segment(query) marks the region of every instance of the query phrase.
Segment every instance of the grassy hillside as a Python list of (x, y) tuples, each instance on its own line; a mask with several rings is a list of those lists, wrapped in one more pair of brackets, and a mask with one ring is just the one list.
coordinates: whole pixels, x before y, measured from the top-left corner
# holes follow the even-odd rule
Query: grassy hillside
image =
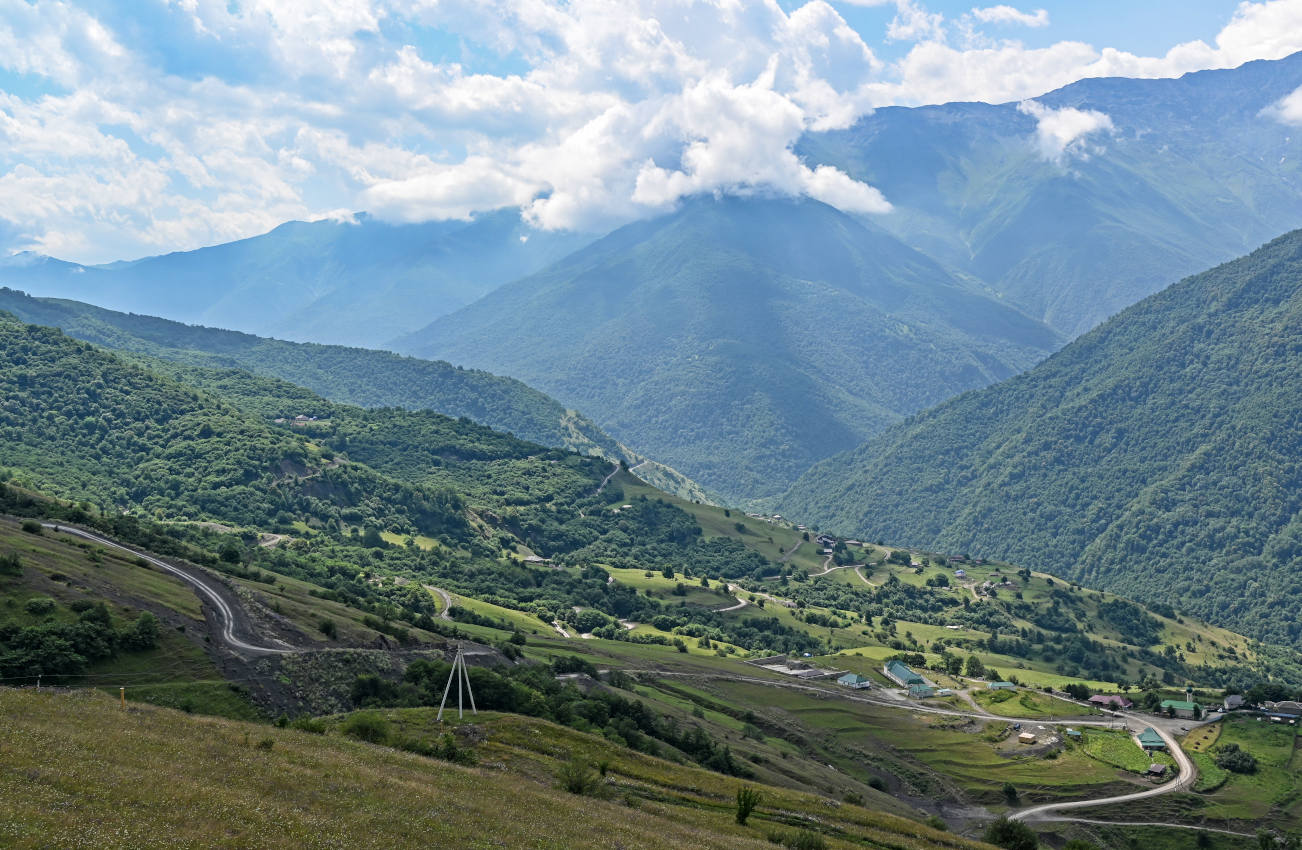
[(845, 456), (816, 467), (782, 500), (787, 511), (836, 527), (949, 550), (1008, 559), (1156, 603), (1164, 602), (1265, 640), (1297, 645), (1301, 633), (1292, 612), (1298, 599), (1300, 483), (1302, 460), (1297, 450), (1298, 353), (1293, 345), (1302, 312), (1302, 233), (1294, 232), (1243, 258), (1181, 282), (1128, 310), (1025, 375), (934, 408)]
[[(624, 461), (631, 466), (647, 460), (610, 437), (587, 418), (518, 381), (477, 370), (462, 369), (446, 362), (404, 357), (387, 352), (308, 343), (296, 343), (109, 310), (74, 301), (35, 298), (14, 290), (0, 288), (0, 308), (31, 324), (58, 327), (68, 335), (118, 351), (147, 355), (158, 360), (213, 369), (237, 369), (284, 380), (336, 402), (368, 408), (389, 407), (433, 411), (454, 418), (462, 417), (531, 442)], [(674, 470), (649, 461), (642, 468), (643, 475), (666, 489), (697, 499), (705, 498), (699, 487)], [(285, 407), (279, 412), (291, 416), (298, 413)]]
[(771, 495), (816, 460), (852, 445), (901, 416), (960, 391), (1017, 373), (1060, 344), (1055, 332), (950, 276), (943, 268), (885, 234), (814, 201), (696, 199), (672, 215), (627, 226), (530, 278), (516, 282), (398, 342), (400, 350), (476, 365), (522, 378), (591, 415), (616, 437), (668, 463), (713, 490), (737, 499)]
[(464, 767), (331, 734), (323, 736), (136, 707), (122, 713), (111, 698), (90, 693), (40, 694), (0, 689), (0, 705), (19, 733), (0, 741), (0, 751), (8, 768), (0, 779), (0, 816), (5, 844), (16, 847), (46, 846), (49, 842), (141, 847), (220, 843), (235, 847), (318, 847), (347, 845), (576, 848), (772, 847), (765, 835), (798, 832), (784, 822), (813, 816), (827, 847), (976, 848), (987, 846), (853, 806), (826, 807), (817, 797), (764, 788), (770, 806), (783, 813), (781, 821), (759, 812), (745, 827), (733, 823), (730, 799), (740, 783), (650, 760), (612, 754), (597, 794), (580, 796), (561, 791), (553, 772), (568, 752), (606, 756), (612, 749), (596, 738), (560, 736), (552, 729), (518, 730), (489, 717), (463, 731), (479, 739), (488, 767)]

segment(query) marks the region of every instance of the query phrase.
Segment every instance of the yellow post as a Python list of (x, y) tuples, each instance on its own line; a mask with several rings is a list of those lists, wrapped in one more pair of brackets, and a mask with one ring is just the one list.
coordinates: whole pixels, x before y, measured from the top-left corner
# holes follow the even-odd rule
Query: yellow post
[(125, 688), (120, 686), (120, 693), (121, 707), (125, 710)]

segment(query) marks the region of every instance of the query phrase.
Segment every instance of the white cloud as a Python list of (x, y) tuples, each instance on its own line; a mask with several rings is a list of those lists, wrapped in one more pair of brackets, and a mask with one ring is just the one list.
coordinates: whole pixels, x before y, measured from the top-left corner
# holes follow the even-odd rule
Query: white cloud
[[(51, 0), (0, 0), (0, 68), (33, 87), (0, 93), (0, 240), (87, 262), (189, 247), (251, 235), (289, 218), (339, 217), (339, 210), (366, 209), (401, 220), (467, 216), (478, 210), (517, 205), (540, 227), (602, 229), (670, 208), (687, 193), (770, 192), (809, 196), (855, 212), (885, 212), (890, 204), (877, 190), (823, 164), (803, 161), (792, 151), (805, 132), (847, 127), (876, 106), (961, 100), (1024, 101), (1083, 77), (1113, 75), (1156, 77), (1286, 55), (1302, 48), (1302, 0), (1242, 2), (1213, 42), (1191, 41), (1152, 57), (1066, 40), (1035, 49), (1003, 39), (1008, 26), (1042, 27), (1049, 18), (1043, 10), (991, 4), (949, 20), (919, 0), (835, 0), (888, 9), (882, 40), (914, 42), (900, 61), (885, 64), (827, 0), (804, 0), (787, 12), (776, 0), (241, 0), (165, 0), (143, 5)], [(1095, 112), (1037, 114), (1036, 147), (1055, 162), (1088, 153), (1108, 127)], [(1302, 106), (1296, 93), (1265, 112), (1276, 121), (1298, 121)]]
[(1264, 115), (1286, 125), (1297, 126), (1302, 126), (1302, 85), (1291, 93), (1263, 110)]
[(985, 23), (1010, 24), (1019, 25), (1035, 28), (1047, 27), (1049, 23), (1049, 16), (1047, 10), (1039, 9), (1029, 13), (1008, 5), (997, 5), (983, 8), (973, 8), (970, 13), (976, 20)]
[(1069, 108), (1052, 109), (1034, 101), (1024, 101), (1017, 106), (1019, 111), (1036, 119), (1037, 123), (1035, 140), (1038, 151), (1045, 160), (1062, 165), (1069, 157), (1088, 158), (1090, 151), (1086, 146), (1087, 137), (1103, 132), (1113, 133), (1115, 127), (1109, 116), (1098, 111)]

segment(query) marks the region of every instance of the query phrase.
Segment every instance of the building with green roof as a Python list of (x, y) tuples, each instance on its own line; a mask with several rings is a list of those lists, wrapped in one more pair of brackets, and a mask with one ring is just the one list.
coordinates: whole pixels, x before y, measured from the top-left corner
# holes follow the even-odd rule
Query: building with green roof
[(927, 684), (925, 679), (898, 660), (892, 660), (885, 665), (883, 671), (887, 677), (903, 687)]
[(1195, 702), (1184, 700), (1172, 700), (1168, 699), (1163, 701), (1160, 707), (1161, 711), (1174, 716), (1184, 718), (1193, 718), (1201, 711), (1201, 707)]
[(1141, 747), (1145, 750), (1159, 749), (1165, 750), (1167, 746), (1165, 741), (1152, 727), (1147, 727), (1137, 736)]

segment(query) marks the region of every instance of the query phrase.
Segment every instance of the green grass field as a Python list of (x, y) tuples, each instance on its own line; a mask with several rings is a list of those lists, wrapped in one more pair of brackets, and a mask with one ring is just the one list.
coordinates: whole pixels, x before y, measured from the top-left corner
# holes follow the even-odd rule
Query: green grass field
[[(57, 846), (132, 847), (215, 846), (273, 848), (307, 848), (349, 846), (485, 848), (499, 846), (560, 850), (571, 848), (767, 848), (766, 830), (812, 815), (827, 847), (972, 848), (985, 846), (908, 820), (851, 805), (828, 806), (815, 795), (764, 787), (764, 801), (747, 826), (737, 826), (731, 813), (738, 780), (632, 753), (600, 739), (536, 721), (484, 714), (475, 719), (471, 745), (484, 767), (464, 767), (330, 733), (321, 735), (140, 706), (121, 711), (110, 697), (92, 692), (55, 694), (0, 689), (0, 714), (11, 720), (15, 734), (0, 737), (0, 844), (17, 848)], [(589, 796), (570, 795), (558, 787), (556, 768), (572, 756), (607, 765)], [(388, 712), (390, 725), (413, 737), (435, 735), (431, 710)]]

